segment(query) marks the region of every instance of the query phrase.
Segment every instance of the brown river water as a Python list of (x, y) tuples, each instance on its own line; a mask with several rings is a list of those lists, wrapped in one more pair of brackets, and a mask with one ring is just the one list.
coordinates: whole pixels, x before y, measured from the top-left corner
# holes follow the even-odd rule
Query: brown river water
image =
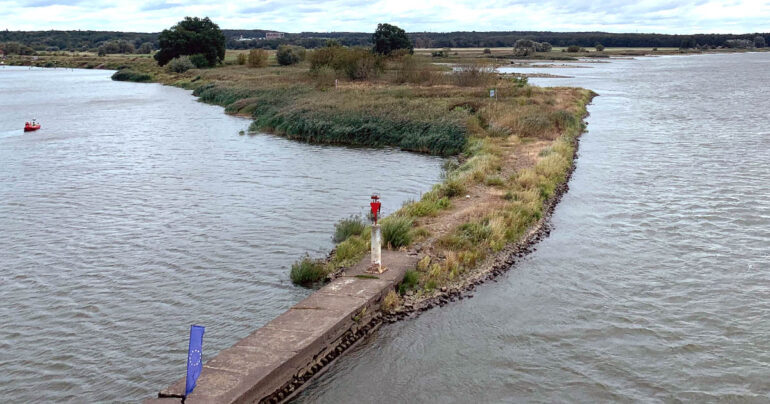
[(587, 68), (502, 70), (574, 76), (569, 79), (532, 79), (533, 84), (588, 87), (600, 94), (589, 108), (589, 132), (582, 137), (576, 169), (568, 192), (555, 210), (552, 234), (538, 245), (536, 251), (495, 282), (476, 289), (474, 298), (426, 312), (420, 317), (383, 327), (375, 338), (338, 361), (323, 378), (316, 380), (300, 398), (300, 402), (411, 402), (416, 403), (585, 402), (770, 402), (770, 118), (770, 53), (751, 54), (676, 56), (586, 64)]
[[(371, 191), (382, 193), (384, 213), (391, 212), (409, 198), (417, 198), (440, 179), (442, 159), (388, 149), (341, 148), (304, 144), (269, 135), (238, 136), (250, 121), (225, 115), (222, 108), (197, 102), (190, 92), (162, 85), (112, 82), (109, 71), (16, 68), (0, 67), (0, 403), (43, 402), (138, 402), (185, 374), (189, 324), (205, 325), (204, 359), (235, 343), (309, 294), (310, 290), (293, 286), (288, 278), (288, 265), (306, 252), (321, 257), (331, 249), (333, 224), (341, 218), (365, 212)], [(36, 118), (42, 123), (41, 131), (23, 134), (24, 121)]]

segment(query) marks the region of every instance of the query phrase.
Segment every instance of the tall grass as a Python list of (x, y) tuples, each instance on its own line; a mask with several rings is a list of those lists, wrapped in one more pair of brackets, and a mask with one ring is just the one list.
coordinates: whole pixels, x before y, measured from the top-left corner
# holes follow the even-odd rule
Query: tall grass
[(380, 147), (393, 146), (408, 150), (447, 156), (459, 153), (467, 140), (467, 128), (465, 124), (469, 113), (463, 110), (450, 109), (437, 100), (427, 103), (417, 97), (401, 98), (392, 90), (373, 94), (354, 91), (318, 92), (313, 86), (297, 84), (284, 86), (250, 88), (246, 87), (227, 87), (209, 83), (195, 89), (193, 93), (205, 102), (226, 106), (226, 111), (233, 113), (248, 110), (254, 118), (252, 130), (267, 130), (282, 134), (290, 138), (312, 142)]
[(346, 240), (351, 236), (356, 235), (361, 235), (365, 229), (366, 225), (361, 217), (357, 216), (353, 216), (341, 220), (335, 224), (335, 231), (333, 237), (333, 241), (336, 243), (340, 243)]
[(326, 275), (323, 264), (316, 260), (312, 259), (307, 255), (292, 265), (290, 273), (290, 277), (293, 283), (300, 285), (306, 286), (319, 281), (323, 279)]
[(409, 245), (412, 240), (412, 229), (413, 221), (410, 217), (396, 216), (392, 216), (382, 220), (382, 232), (383, 242), (390, 248), (398, 248)]
[(453, 78), (456, 85), (466, 87), (476, 87), (489, 85), (495, 81), (497, 76), (493, 67), (489, 65), (476, 63), (459, 65), (453, 74)]
[(253, 49), (249, 51), (247, 61), (249, 67), (256, 68), (262, 68), (267, 66), (268, 62), (268, 51), (261, 49)]

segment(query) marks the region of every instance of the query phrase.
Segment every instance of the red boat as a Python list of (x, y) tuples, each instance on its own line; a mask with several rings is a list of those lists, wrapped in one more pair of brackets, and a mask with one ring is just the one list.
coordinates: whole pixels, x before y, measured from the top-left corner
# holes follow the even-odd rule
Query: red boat
[(24, 131), (26, 132), (35, 131), (41, 128), (41, 125), (34, 120), (31, 122), (25, 122)]

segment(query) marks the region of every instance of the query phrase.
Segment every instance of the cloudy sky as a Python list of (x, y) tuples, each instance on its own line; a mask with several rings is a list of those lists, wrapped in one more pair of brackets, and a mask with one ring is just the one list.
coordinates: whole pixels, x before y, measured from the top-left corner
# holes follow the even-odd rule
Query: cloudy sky
[(172, 25), (185, 16), (210, 16), (221, 28), (238, 29), (268, 29), (289, 32), (312, 31), (374, 31), (378, 22), (391, 22), (409, 31), (518, 30), (578, 31), (689, 33), (715, 32), (726, 33), (770, 32), (770, 0), (637, 0), (633, 1), (617, 0), (461, 0), (457, 1), (441, 0), (410, 1), (400, 0), (369, 1), (343, 0), (315, 1), (289, 0), (110, 0), (0, 0), (0, 29), (21, 30), (74, 29), (156, 32)]

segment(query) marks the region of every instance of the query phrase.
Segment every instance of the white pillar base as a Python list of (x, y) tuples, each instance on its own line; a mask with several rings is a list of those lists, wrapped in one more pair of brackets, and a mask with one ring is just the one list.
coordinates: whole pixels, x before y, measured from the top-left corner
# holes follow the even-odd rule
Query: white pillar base
[(371, 261), (370, 272), (377, 273), (381, 273), (385, 271), (384, 267), (382, 266), (381, 255), (381, 245), (382, 243), (381, 228), (379, 224), (372, 226), (371, 235)]

